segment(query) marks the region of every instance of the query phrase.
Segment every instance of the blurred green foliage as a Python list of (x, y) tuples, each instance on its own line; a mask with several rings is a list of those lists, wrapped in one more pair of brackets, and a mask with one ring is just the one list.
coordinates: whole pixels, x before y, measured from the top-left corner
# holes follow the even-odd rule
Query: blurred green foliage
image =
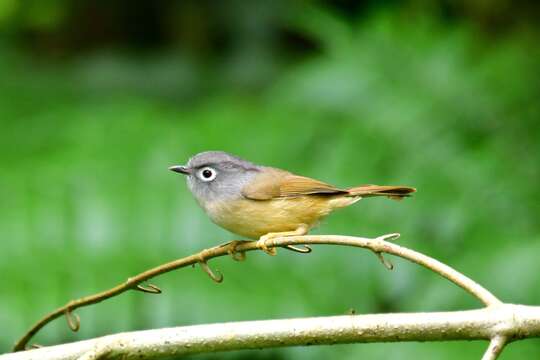
[[(403, 6), (370, 6), (356, 18), (329, 7), (288, 6), (286, 16), (270, 5), (265, 12), (241, 11), (238, 3), (224, 18), (241, 20), (222, 26), (236, 29), (225, 52), (188, 51), (169, 45), (150, 51), (103, 47), (78, 51), (62, 45), (62, 56), (41, 47), (37, 53), (20, 22), (11, 27), (0, 48), (0, 268), (4, 280), (0, 306), (0, 351), (5, 351), (39, 317), (69, 300), (107, 288), (144, 269), (235, 238), (209, 221), (191, 197), (181, 177), (167, 171), (169, 165), (181, 163), (199, 150), (223, 149), (259, 163), (276, 166), (342, 186), (369, 183), (413, 185), (420, 190), (415, 197), (399, 203), (370, 198), (327, 218), (315, 232), (371, 236), (400, 231), (402, 244), (434, 256), (469, 275), (509, 303), (539, 304), (540, 192), (538, 188), (540, 152), (540, 54), (535, 27), (518, 25), (498, 36), (478, 26), (480, 18), (447, 17), (413, 2)], [(353, 307), (358, 313), (454, 310), (481, 306), (473, 298), (432, 273), (395, 258), (396, 270), (388, 273), (371, 253), (322, 246), (306, 257), (281, 250), (276, 258), (252, 252), (244, 264), (222, 258), (210, 263), (225, 274), (225, 282), (216, 286), (200, 269), (183, 269), (154, 280), (165, 292), (158, 297), (133, 292), (77, 312), (83, 321), (80, 333), (71, 334), (62, 318), (46, 328), (35, 339), (36, 343), (50, 344), (130, 330), (227, 321), (343, 314)], [(482, 342), (349, 345), (231, 353), (218, 358), (415, 358), (478, 359), (485, 343)], [(36, 24), (61, 26), (67, 17), (66, 1), (32, 2), (52, 10), (36, 10)], [(537, 358), (540, 354), (539, 342), (532, 340), (510, 345), (502, 359)], [(35, 15), (20, 9), (20, 2), (1, 0), (0, 24)], [(287, 40), (276, 35), (285, 28)]]

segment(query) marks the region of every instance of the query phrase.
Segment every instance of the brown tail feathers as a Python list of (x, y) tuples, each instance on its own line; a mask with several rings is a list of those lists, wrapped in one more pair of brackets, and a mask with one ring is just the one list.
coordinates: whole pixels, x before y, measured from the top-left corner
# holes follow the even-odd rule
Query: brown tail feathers
[(397, 200), (401, 200), (405, 197), (409, 197), (411, 193), (417, 192), (415, 188), (403, 186), (390, 186), (368, 185), (359, 186), (347, 189), (350, 195), (355, 196), (367, 197), (378, 196), (385, 196), (391, 199)]

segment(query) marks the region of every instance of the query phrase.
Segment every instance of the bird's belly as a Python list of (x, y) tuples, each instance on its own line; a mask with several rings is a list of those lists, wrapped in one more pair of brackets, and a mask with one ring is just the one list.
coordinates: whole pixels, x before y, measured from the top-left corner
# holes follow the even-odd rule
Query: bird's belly
[(215, 223), (232, 232), (250, 238), (257, 238), (271, 232), (280, 232), (296, 230), (300, 226), (304, 224), (310, 228), (317, 224), (318, 220), (329, 213), (331, 209), (328, 197), (311, 195), (299, 197), (267, 200), (251, 200), (247, 199), (231, 200), (209, 204), (206, 209), (207, 213)]

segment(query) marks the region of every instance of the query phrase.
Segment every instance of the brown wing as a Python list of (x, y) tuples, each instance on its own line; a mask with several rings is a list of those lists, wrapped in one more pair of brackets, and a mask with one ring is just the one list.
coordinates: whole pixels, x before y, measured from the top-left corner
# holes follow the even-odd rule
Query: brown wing
[(291, 197), (314, 194), (325, 194), (348, 193), (346, 191), (320, 181), (306, 177), (295, 175), (286, 171), (272, 168), (267, 168), (254, 178), (249, 184), (245, 186), (242, 192), (245, 197), (254, 200), (267, 200), (275, 198)]

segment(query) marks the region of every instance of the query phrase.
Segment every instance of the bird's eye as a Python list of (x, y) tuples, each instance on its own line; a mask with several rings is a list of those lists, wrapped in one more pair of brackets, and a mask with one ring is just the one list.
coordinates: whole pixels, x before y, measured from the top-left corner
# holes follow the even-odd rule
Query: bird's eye
[(199, 178), (204, 181), (207, 182), (214, 180), (216, 177), (217, 173), (214, 169), (209, 167), (205, 167), (199, 171)]

